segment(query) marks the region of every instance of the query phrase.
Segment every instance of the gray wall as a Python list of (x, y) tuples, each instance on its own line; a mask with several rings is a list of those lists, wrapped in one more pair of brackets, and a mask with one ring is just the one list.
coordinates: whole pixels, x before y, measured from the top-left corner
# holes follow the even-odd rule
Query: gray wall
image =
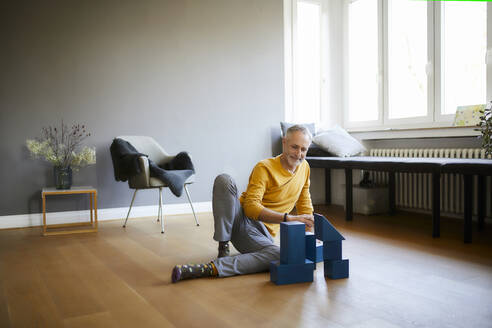
[[(236, 177), (240, 191), (244, 190), (251, 169), (255, 162), (272, 154), (272, 131), (283, 118), (283, 53), (282, 0), (147, 0), (139, 1), (93, 0), (27, 1), (11, 0), (0, 3), (0, 139), (2, 195), (0, 199), (0, 216), (40, 212), (40, 188), (53, 185), (52, 169), (49, 164), (31, 159), (25, 145), (25, 139), (39, 136), (41, 127), (58, 123), (62, 118), (66, 123), (79, 122), (87, 125), (92, 134), (86, 143), (97, 148), (97, 164), (82, 169), (74, 175), (74, 184), (98, 187), (100, 209), (129, 206), (131, 195), (126, 183), (114, 181), (109, 146), (113, 137), (119, 135), (152, 135), (170, 154), (185, 150), (192, 154), (197, 172), (197, 181), (190, 189), (194, 201), (210, 201), (212, 184), (215, 176), (224, 171)], [(50, 210), (70, 210), (85, 209), (86, 199), (75, 200), (71, 203), (53, 199), (50, 203)], [(147, 191), (137, 196), (136, 205), (157, 205), (157, 192)], [(186, 200), (176, 198), (166, 191), (165, 203), (180, 203)]]

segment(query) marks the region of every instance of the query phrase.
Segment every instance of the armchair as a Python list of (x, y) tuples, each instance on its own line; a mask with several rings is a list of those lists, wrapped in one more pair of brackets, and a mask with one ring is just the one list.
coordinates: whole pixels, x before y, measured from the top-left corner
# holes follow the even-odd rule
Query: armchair
[[(149, 159), (158, 165), (163, 165), (171, 161), (175, 156), (169, 155), (152, 137), (146, 136), (119, 136), (118, 138), (125, 140), (134, 146), (138, 152), (148, 155), (148, 159), (146, 156), (140, 156), (138, 159), (141, 170), (139, 174), (133, 176), (128, 179), (128, 183), (130, 188), (135, 190), (131, 202), (123, 227), (125, 228), (134, 202), (137, 191), (141, 189), (150, 189), (159, 188), (159, 204), (157, 220), (161, 222), (161, 233), (164, 233), (164, 225), (162, 209), (163, 204), (162, 195), (162, 188), (169, 186), (159, 179), (150, 176)], [(199, 224), (187, 186), (194, 182), (194, 173), (184, 182), (184, 188), (194, 216), (197, 227)]]

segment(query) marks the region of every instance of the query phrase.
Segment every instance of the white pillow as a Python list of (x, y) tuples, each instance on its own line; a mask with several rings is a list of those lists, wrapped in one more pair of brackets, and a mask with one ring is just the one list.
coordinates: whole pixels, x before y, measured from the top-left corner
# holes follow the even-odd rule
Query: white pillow
[(362, 153), (367, 149), (357, 140), (351, 136), (343, 129), (336, 125), (336, 127), (318, 134), (313, 138), (313, 142), (318, 145), (324, 150), (333, 154), (339, 157), (344, 157), (353, 156)]

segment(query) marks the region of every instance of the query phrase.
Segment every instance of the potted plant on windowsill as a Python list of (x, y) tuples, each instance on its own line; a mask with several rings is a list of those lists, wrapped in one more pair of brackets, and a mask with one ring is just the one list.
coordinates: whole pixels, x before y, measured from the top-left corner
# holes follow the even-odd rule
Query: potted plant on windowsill
[(481, 132), (482, 144), (482, 148), (484, 148), (486, 156), (492, 156), (492, 101), (487, 104), (487, 105), (483, 111), (480, 112), (483, 114), (480, 118), (480, 121), (476, 130)]
[(42, 137), (35, 139), (28, 139), (26, 142), (27, 147), (34, 158), (41, 158), (53, 164), (55, 185), (57, 189), (70, 189), (72, 182), (72, 169), (77, 170), (81, 167), (96, 163), (96, 159), (95, 148), (85, 146), (81, 148), (82, 142), (91, 135), (86, 130), (85, 125), (75, 124), (69, 129), (62, 119), (61, 127), (42, 127)]

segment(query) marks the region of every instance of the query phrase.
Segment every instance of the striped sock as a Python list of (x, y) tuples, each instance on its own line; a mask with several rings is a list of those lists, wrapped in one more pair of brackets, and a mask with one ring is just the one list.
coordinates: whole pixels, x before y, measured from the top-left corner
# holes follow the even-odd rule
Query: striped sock
[(191, 279), (198, 278), (213, 276), (217, 276), (218, 274), (217, 270), (213, 262), (210, 262), (206, 264), (195, 264), (181, 265), (177, 265), (173, 268), (172, 275), (172, 282), (175, 283), (181, 280)]

